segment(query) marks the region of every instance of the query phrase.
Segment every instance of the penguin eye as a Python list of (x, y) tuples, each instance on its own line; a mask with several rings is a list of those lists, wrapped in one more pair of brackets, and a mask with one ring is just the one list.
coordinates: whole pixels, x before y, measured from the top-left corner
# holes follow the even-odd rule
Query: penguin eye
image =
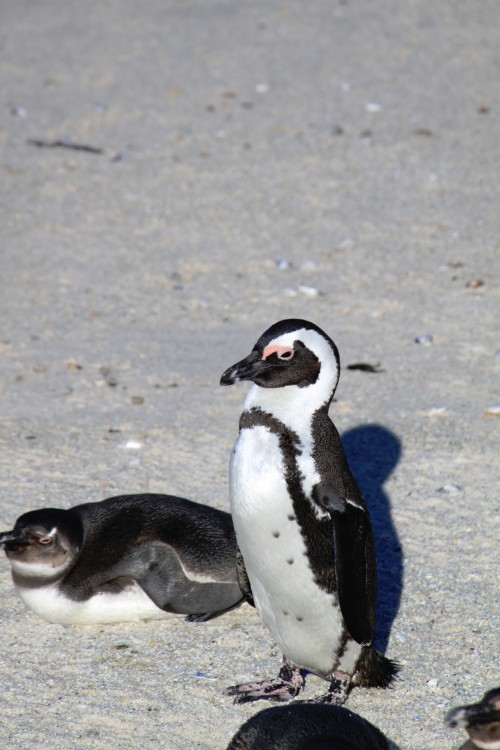
[(54, 537), (46, 535), (38, 538), (38, 543), (45, 545), (51, 544), (54, 540)]
[(291, 349), (278, 354), (278, 358), (281, 360), (287, 361), (291, 360), (294, 356), (294, 352), (295, 353), (293, 349)]

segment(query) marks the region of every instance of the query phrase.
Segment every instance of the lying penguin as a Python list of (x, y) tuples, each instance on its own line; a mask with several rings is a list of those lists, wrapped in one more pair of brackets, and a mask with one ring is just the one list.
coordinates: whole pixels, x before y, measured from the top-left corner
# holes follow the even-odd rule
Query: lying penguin
[(343, 703), (351, 686), (389, 687), (397, 671), (397, 665), (375, 650), (372, 644), (375, 626), (376, 562), (371, 523), (365, 502), (348, 466), (338, 432), (327, 414), (339, 379), (340, 366), (337, 346), (319, 327), (307, 321), (294, 319), (277, 322), (262, 335), (248, 356), (225, 371), (220, 379), (223, 386), (247, 379), (254, 383), (246, 398), (240, 420), (240, 432), (232, 453), (230, 468), (230, 500), (239, 551), (239, 577), (246, 599), (253, 603), (284, 654), (284, 664), (277, 679), (235, 686), (228, 691), (240, 703), (261, 699), (285, 701), (298, 695), (304, 684), (303, 668), (330, 681), (329, 692), (317, 700), (328, 703)]
[(500, 750), (500, 687), (486, 692), (481, 701), (475, 704), (458, 707), (448, 713), (445, 720), (448, 725), (453, 728), (458, 727), (466, 729), (470, 739), (459, 750)]
[(374, 726), (360, 716), (341, 706), (312, 704), (299, 702), (287, 706), (270, 708), (260, 712), (243, 724), (226, 749), (229, 750), (294, 750), (388, 750), (389, 746), (386, 737)]
[(233, 525), (228, 513), (178, 497), (158, 494), (142, 494), (112, 497), (99, 502), (80, 505), (67, 510), (48, 508), (28, 512), (18, 518), (12, 531), (0, 533), (0, 541), (11, 564), (13, 582), (21, 599), (34, 613), (51, 622), (66, 624), (89, 624), (166, 618), (173, 613), (188, 615), (189, 621), (206, 621), (238, 605), (242, 598), (236, 571), (236, 546)]

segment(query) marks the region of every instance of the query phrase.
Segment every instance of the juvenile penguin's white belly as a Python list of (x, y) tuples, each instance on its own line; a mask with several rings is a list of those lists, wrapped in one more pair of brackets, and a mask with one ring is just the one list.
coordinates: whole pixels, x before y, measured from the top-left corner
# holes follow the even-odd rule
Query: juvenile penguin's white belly
[(168, 618), (174, 615), (159, 609), (139, 585), (135, 583), (128, 588), (116, 594), (106, 593), (100, 593), (83, 602), (71, 600), (60, 593), (56, 584), (35, 588), (24, 588), (16, 586), (17, 591), (24, 604), (37, 615), (50, 622), (62, 624), (93, 624)]
[(336, 666), (338, 652), (344, 627), (337, 597), (320, 589), (314, 580), (285, 479), (283, 459), (279, 444), (279, 437), (262, 425), (241, 431), (232, 455), (230, 471), (231, 508), (238, 544), (244, 559), (256, 606), (262, 618), (286, 656), (296, 664), (323, 675), (329, 674)]

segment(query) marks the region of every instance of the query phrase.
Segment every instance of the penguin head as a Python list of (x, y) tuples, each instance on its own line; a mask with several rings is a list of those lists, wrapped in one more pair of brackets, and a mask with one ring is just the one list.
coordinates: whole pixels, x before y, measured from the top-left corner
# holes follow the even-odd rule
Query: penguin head
[(474, 747), (493, 750), (500, 747), (500, 688), (495, 688), (484, 695), (481, 701), (475, 704), (457, 707), (448, 713), (444, 721), (452, 728), (464, 728), (468, 733)]
[(25, 513), (18, 518), (12, 531), (0, 533), (0, 546), (3, 546), (12, 568), (12, 572), (25, 577), (44, 578), (57, 576), (70, 565), (80, 549), (83, 537), (83, 531), (78, 517), (70, 511), (48, 508)]
[(319, 327), (308, 321), (297, 319), (288, 319), (276, 323), (263, 333), (248, 356), (226, 370), (223, 374), (220, 381), (222, 385), (229, 385), (242, 380), (250, 380), (260, 388), (273, 389), (292, 387), (289, 391), (306, 391), (310, 394), (315, 393), (316, 406), (330, 403), (339, 379), (340, 369), (339, 353), (335, 344)]

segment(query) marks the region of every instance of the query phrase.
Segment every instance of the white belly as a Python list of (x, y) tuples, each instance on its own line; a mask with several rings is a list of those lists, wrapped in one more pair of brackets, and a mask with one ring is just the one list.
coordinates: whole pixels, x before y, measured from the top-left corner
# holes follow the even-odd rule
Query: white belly
[(297, 521), (288, 519), (294, 512), (286, 484), (278, 436), (262, 426), (242, 430), (234, 448), (230, 470), (231, 508), (238, 544), (244, 559), (256, 606), (262, 618), (286, 656), (296, 664), (323, 675), (330, 673), (335, 666), (343, 627), (342, 617), (336, 596), (324, 592), (315, 584), (306, 554), (306, 550)]
[(54, 584), (38, 588), (23, 588), (16, 586), (17, 591), (24, 604), (37, 615), (50, 622), (62, 624), (86, 624), (113, 623), (127, 621), (137, 621), (172, 617), (172, 614), (159, 609), (137, 583), (117, 594), (100, 593), (83, 602), (73, 601), (61, 595)]

